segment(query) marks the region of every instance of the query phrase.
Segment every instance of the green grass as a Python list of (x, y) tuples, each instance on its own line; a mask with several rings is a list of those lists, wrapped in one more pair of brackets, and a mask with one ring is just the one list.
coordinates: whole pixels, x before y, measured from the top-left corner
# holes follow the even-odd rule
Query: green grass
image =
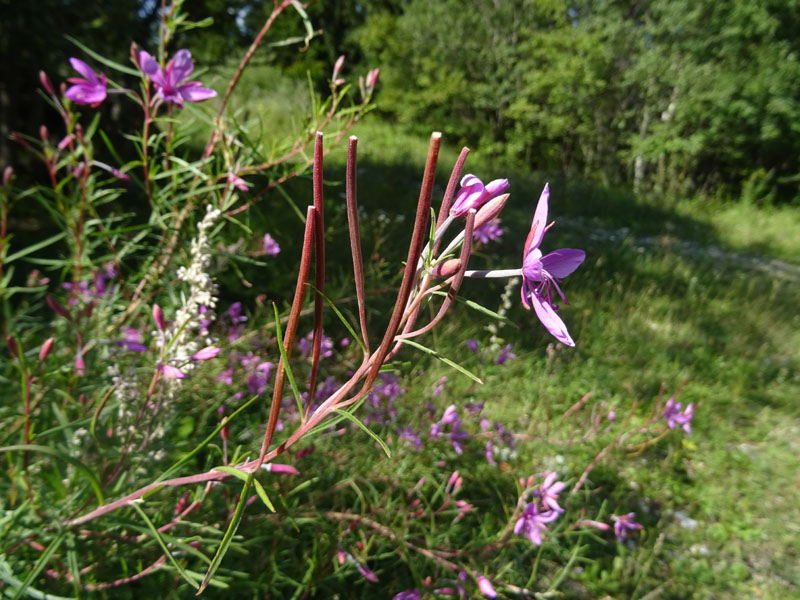
[[(502, 331), (519, 357), (489, 376), (482, 389), (450, 372), (456, 402), (465, 395), (487, 401), (494, 417), (539, 431), (550, 415), (558, 415), (587, 392), (622, 413), (636, 399), (642, 412), (651, 407), (663, 382), (669, 395), (686, 378), (680, 401), (700, 403), (691, 437), (674, 433), (664, 447), (655, 446), (636, 458), (618, 451), (603, 464), (620, 488), (596, 492), (636, 497), (629, 507), (665, 533), (662, 542), (647, 534), (638, 550), (575, 579), (591, 596), (636, 591), (637, 597), (700, 598), (790, 598), (800, 594), (800, 545), (796, 523), (800, 522), (798, 467), (800, 364), (800, 239), (797, 235), (800, 213), (791, 207), (761, 210), (745, 203), (685, 200), (670, 205), (561, 178), (551, 178), (550, 215), (557, 223), (545, 239), (544, 252), (566, 245), (586, 249), (587, 262), (563, 283), (572, 306), (561, 311), (578, 346), (574, 351), (555, 344), (532, 315), (516, 307), (509, 316), (519, 326)], [(400, 184), (409, 174), (409, 165), (424, 162), (425, 140), (407, 139), (393, 127), (372, 121), (356, 128), (364, 170), (360, 183), (363, 198), (413, 198), (413, 180)], [(515, 268), (543, 178), (510, 172), (512, 197), (502, 217), (507, 231), (499, 245), (484, 252), (486, 265)], [(463, 309), (429, 343), (447, 355), (470, 361), (462, 341), (471, 335), (486, 343), (485, 319)], [(518, 460), (535, 472), (560, 449), (542, 442), (528, 445)], [(468, 281), (463, 292), (496, 309), (502, 285)], [(507, 175), (498, 166), (473, 155), (465, 169), (486, 179)], [(597, 449), (589, 447), (567, 455), (569, 474), (576, 477)], [(672, 514), (681, 510), (697, 521), (697, 529), (683, 528)], [(631, 565), (650, 558), (657, 545), (658, 550), (644, 579)], [(457, 149), (445, 148), (439, 174), (445, 177)], [(431, 380), (447, 372), (435, 367)], [(375, 210), (390, 203), (372, 201)]]

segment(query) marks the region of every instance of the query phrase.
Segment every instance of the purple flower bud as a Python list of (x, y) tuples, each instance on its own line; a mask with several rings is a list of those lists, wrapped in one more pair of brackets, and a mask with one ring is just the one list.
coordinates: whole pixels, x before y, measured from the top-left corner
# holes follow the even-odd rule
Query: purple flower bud
[(229, 170), (228, 173), (228, 180), (233, 186), (241, 191), (245, 192), (249, 191), (249, 187), (246, 181), (233, 172)]
[(470, 339), (466, 341), (466, 345), (472, 352), (476, 352), (478, 347), (478, 342), (474, 339)]
[[(507, 179), (500, 179), (494, 180), (485, 186), (479, 178), (471, 174), (466, 174), (461, 181), (461, 187), (450, 210), (450, 215), (459, 218), (463, 217), (472, 209), (478, 210), (491, 200), (505, 193), (510, 184)], [(506, 200), (496, 202), (493, 206), (479, 221), (476, 217), (476, 227), (481, 226), (498, 215)]]
[(416, 589), (411, 589), (400, 592), (392, 597), (392, 600), (420, 600), (420, 592)]
[(211, 359), (216, 357), (221, 351), (221, 349), (214, 346), (209, 346), (205, 348), (192, 355), (191, 359), (194, 361), (203, 361)]
[(58, 150), (64, 150), (72, 141), (74, 137), (74, 135), (72, 134), (68, 134), (60, 140), (57, 146)]
[(54, 338), (50, 336), (43, 344), (40, 350), (39, 355), (39, 359), (42, 363), (46, 359), (51, 352), (54, 346)]
[(160, 331), (165, 331), (166, 325), (163, 312), (160, 306), (154, 303), (152, 311), (152, 316), (157, 326)]
[(47, 128), (43, 123), (40, 127), (39, 132), (40, 137), (43, 142), (47, 142), (48, 136), (48, 132)]
[(14, 172), (13, 167), (7, 166), (3, 172), (3, 186), (6, 187), (8, 186), (13, 176)]
[(368, 72), (365, 82), (368, 94), (371, 94), (374, 88), (377, 83), (379, 76), (379, 68), (374, 68)]
[(341, 54), (336, 61), (333, 68), (331, 79), (334, 83), (334, 84), (339, 85), (340, 83), (344, 83), (344, 80), (339, 79), (338, 76), (345, 60), (345, 56)]

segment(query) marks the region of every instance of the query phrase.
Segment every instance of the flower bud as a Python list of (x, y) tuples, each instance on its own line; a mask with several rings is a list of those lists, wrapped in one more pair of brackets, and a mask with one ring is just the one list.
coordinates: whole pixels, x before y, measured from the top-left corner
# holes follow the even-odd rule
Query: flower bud
[(46, 73), (42, 70), (39, 70), (39, 76), (40, 82), (45, 90), (51, 95), (54, 95), (54, 89), (50, 80)]
[(448, 278), (456, 274), (461, 267), (461, 260), (454, 258), (439, 263), (432, 269), (432, 275), (437, 278)]
[(223, 427), (220, 432), (223, 441), (227, 441), (229, 438), (229, 431), (230, 429), (227, 416), (224, 416), (222, 420)]
[(10, 354), (14, 358), (18, 357), (19, 352), (19, 348), (17, 343), (14, 337), (9, 334), (6, 337), (6, 344)]
[(152, 315), (157, 327), (160, 331), (164, 331), (166, 329), (166, 325), (164, 317), (163, 312), (159, 305), (154, 304), (152, 311)]
[(379, 75), (379, 68), (376, 68), (369, 71), (366, 77), (366, 87), (369, 93), (371, 93), (377, 83)]
[(158, 369), (166, 379), (183, 379), (185, 376), (185, 374), (177, 368), (170, 365), (162, 364), (158, 366)]
[(340, 55), (336, 61), (334, 65), (331, 79), (334, 83), (338, 84), (337, 79), (343, 65), (345, 59), (345, 55)]
[(45, 300), (49, 307), (57, 314), (65, 318), (69, 319), (70, 315), (66, 308), (62, 305), (54, 298), (51, 296), (46, 296)]
[(82, 355), (82, 350), (79, 348), (78, 354), (76, 355), (75, 364), (75, 372), (78, 377), (81, 377), (85, 375), (85, 362)]
[(29, 145), (25, 139), (18, 132), (14, 131), (12, 132), (11, 133), (11, 138), (17, 143), (24, 148), (28, 148), (30, 146)]
[(74, 137), (73, 133), (68, 135), (62, 138), (59, 142), (57, 146), (58, 150), (64, 150), (72, 141)]
[(39, 355), (39, 361), (41, 362), (45, 361), (48, 356), (51, 352), (54, 346), (54, 338), (50, 336), (43, 344), (40, 350)]
[(40, 124), (39, 132), (40, 138), (43, 142), (47, 142), (48, 136), (48, 132), (47, 128), (43, 123), (41, 126)]
[(477, 229), (496, 218), (503, 209), (509, 197), (509, 194), (503, 194), (494, 198), (481, 207), (478, 211), (475, 220), (474, 229)]
[(3, 186), (6, 187), (8, 186), (14, 174), (13, 167), (7, 166), (3, 172)]
[(478, 578), (478, 586), (483, 595), (489, 598), (496, 598), (497, 594), (494, 589), (490, 581), (485, 577), (479, 574)]
[[(211, 359), (216, 357), (221, 351), (221, 349), (213, 346), (209, 346), (205, 348), (192, 355), (191, 359), (194, 361), (203, 361)], [(163, 314), (162, 317), (163, 320)]]

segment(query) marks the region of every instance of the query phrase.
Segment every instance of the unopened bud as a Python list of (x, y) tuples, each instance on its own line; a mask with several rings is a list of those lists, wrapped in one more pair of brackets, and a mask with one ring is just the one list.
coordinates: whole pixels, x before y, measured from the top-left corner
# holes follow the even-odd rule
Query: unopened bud
[(82, 143), (84, 142), (83, 135), (83, 129), (80, 123), (77, 123), (75, 127), (75, 134), (80, 142)]
[(54, 89), (50, 80), (46, 73), (42, 70), (39, 70), (39, 76), (40, 82), (45, 90), (51, 95), (54, 95)]
[(366, 81), (365, 81), (368, 92), (372, 92), (374, 88), (377, 83), (379, 75), (379, 70), (380, 69), (376, 68), (369, 71), (366, 77)]
[(54, 346), (54, 338), (50, 336), (43, 344), (40, 350), (39, 354), (39, 358), (40, 362), (45, 361), (48, 356), (51, 352)]
[(441, 262), (434, 267), (432, 271), (432, 275), (437, 278), (447, 278), (452, 276), (460, 270), (462, 264), (460, 259), (453, 258)]
[(482, 206), (478, 211), (475, 220), (474, 229), (478, 229), (498, 216), (503, 209), (510, 194), (503, 194), (494, 198)]
[(60, 150), (64, 150), (72, 141), (74, 137), (73, 134), (69, 134), (63, 138), (62, 139), (58, 144), (57, 148)]
[(41, 124), (39, 129), (39, 133), (40, 137), (43, 142), (47, 142), (48, 136), (48, 132), (47, 127), (43, 124)]
[(152, 310), (152, 315), (155, 322), (157, 326), (160, 331), (164, 331), (166, 329), (166, 325), (164, 317), (163, 312), (159, 305), (155, 304)]
[(10, 354), (14, 358), (18, 357), (19, 352), (19, 348), (17, 343), (14, 337), (9, 334), (6, 337), (6, 344)]
[(75, 360), (75, 372), (77, 376), (81, 377), (85, 375), (85, 362), (82, 356), (82, 352), (80, 348)]
[[(216, 357), (221, 351), (221, 349), (213, 346), (209, 346), (205, 348), (192, 355), (191, 359), (194, 361), (203, 361), (211, 359)], [(163, 320), (163, 314), (162, 317)]]
[(223, 426), (220, 433), (221, 435), (222, 440), (228, 440), (229, 436), (229, 428), (228, 419), (226, 415), (222, 420)]
[(65, 318), (69, 319), (70, 315), (66, 308), (65, 308), (54, 298), (50, 296), (46, 296), (45, 300), (49, 307), (57, 314)]
[(3, 172), (3, 186), (6, 187), (8, 186), (13, 176), (14, 172), (13, 167), (7, 166)]
[(332, 76), (332, 80), (336, 81), (339, 74), (343, 65), (345, 59), (345, 55), (340, 55), (336, 61), (333, 68)]
[(29, 148), (29, 144), (27, 142), (18, 132), (15, 131), (11, 133), (11, 136), (13, 140), (24, 148)]
[(138, 69), (140, 67), (139, 60), (140, 48), (139, 50), (138, 44), (132, 40), (130, 48), (130, 56), (132, 61)]
[(87, 170), (84, 162), (80, 162), (73, 170), (73, 174), (76, 179), (81, 179), (84, 175)]

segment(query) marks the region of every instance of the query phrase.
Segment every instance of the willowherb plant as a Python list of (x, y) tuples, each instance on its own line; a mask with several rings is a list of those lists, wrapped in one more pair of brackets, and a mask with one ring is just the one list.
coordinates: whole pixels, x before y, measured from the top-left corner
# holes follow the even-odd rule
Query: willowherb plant
[[(271, 555), (252, 564), (252, 573), (272, 569), (271, 590), (295, 580), (280, 573), (296, 549), (291, 535), (280, 537), (283, 525), (335, 523), (338, 530), (299, 552), (310, 565), (296, 591), (323, 577), (347, 578), (349, 568), (371, 583), (384, 575), (368, 566), (371, 543), (421, 557), (434, 570), (394, 598), (465, 594), (471, 589), (495, 598), (498, 590), (530, 596), (540, 559), (524, 587), (506, 580), (484, 557), (525, 542), (542, 547), (549, 540), (611, 529), (627, 544), (640, 527), (632, 512), (610, 517), (604, 507), (575, 515), (576, 495), (597, 463), (614, 446), (640, 452), (679, 424), (688, 432), (695, 406), (666, 403), (664, 431), (649, 432), (661, 410), (660, 399), (646, 423), (617, 422), (603, 401), (569, 437), (614, 437), (573, 484), (573, 508), (563, 508), (565, 484), (553, 468), (510, 482), (516, 496), (501, 519), (461, 549), (452, 546), (471, 535), (483, 506), (467, 496), (466, 471), (430, 472), (405, 489), (397, 479), (362, 492), (357, 469), (309, 500), (304, 498), (306, 483), (289, 490), (288, 478), (310, 473), (321, 479), (340, 446), (352, 438), (390, 453), (394, 434), (400, 451), (427, 457), (437, 470), (476, 455), (491, 474), (505, 472), (528, 437), (491, 418), (485, 402), (454, 403), (444, 376), (429, 395), (448, 403), (441, 411), (429, 400), (424, 427), (405, 414), (400, 400), (422, 383), (397, 369), (395, 358), (405, 346), (439, 359), (477, 383), (480, 377), (415, 340), (436, 328), (452, 308), (465, 278), (510, 277), (497, 316), (504, 318), (520, 277), (522, 299), (560, 343), (574, 345), (553, 299), (553, 290), (567, 303), (559, 283), (585, 260), (583, 250), (563, 249), (543, 255), (539, 248), (548, 225), (549, 186), (541, 193), (519, 267), (481, 271), (467, 268), (476, 246), (497, 240), (510, 185), (504, 178), (485, 185), (474, 175), (461, 176), (469, 150), (461, 150), (437, 210), (432, 210), (441, 134), (432, 133), (402, 272), (392, 310), (377, 332), (369, 313), (357, 188), (357, 137), (347, 138), (345, 202), (356, 309), (352, 324), (326, 294), (326, 224), (323, 179), (324, 139), (337, 143), (370, 107), (379, 76), (375, 68), (359, 79), (361, 100), (346, 106), (350, 88), (342, 74), (343, 56), (334, 63), (328, 98), (319, 103), (300, 133), (268, 158), (226, 108), (244, 69), (276, 18), (289, 6), (306, 16), (298, 2), (278, 1), (221, 97), (214, 118), (191, 111), (206, 127), (206, 145), (193, 155), (180, 124), (191, 105), (219, 96), (197, 78), (190, 51), (180, 48), (168, 59), (168, 41), (186, 24), (177, 3), (163, 9), (159, 48), (154, 55), (131, 44), (132, 69), (88, 52), (98, 63), (138, 82), (138, 89), (126, 88), (80, 59), (69, 59), (80, 76), (58, 92), (43, 72), (40, 81), (65, 125), (57, 143), (45, 129), (37, 140), (15, 133), (17, 142), (43, 161), (50, 184), (16, 191), (11, 168), (4, 170), (0, 219), (0, 293), (8, 360), (1, 373), (10, 390), (0, 416), (8, 426), (0, 442), (7, 464), (0, 506), (5, 541), (0, 556), (0, 589), (37, 598), (57, 593), (137, 594), (128, 590), (162, 574), (177, 589), (232, 588), (240, 574), (222, 563), (228, 554), (247, 552), (248, 507), (260, 500), (270, 512), (256, 517), (271, 530)], [(299, 264), (288, 312), (272, 302), (267, 323), (235, 301), (225, 309), (217, 274), (238, 253), (259, 266), (282, 251), (270, 232), (256, 232), (237, 220), (266, 193), (308, 169), (312, 172), (312, 203), (305, 209)], [(74, 105), (96, 108), (116, 93), (142, 110), (142, 131), (130, 137), (138, 158), (112, 166), (99, 160), (98, 136), (114, 159), (120, 155), (100, 126), (99, 114), (85, 128)], [(8, 233), (9, 212), (26, 198), (36, 198), (61, 232), (41, 242), (18, 249)], [(11, 285), (18, 262), (49, 246), (64, 256), (40, 261), (60, 283), (32, 272), (24, 285)], [(501, 368), (516, 355), (493, 331), (488, 351), (472, 339), (466, 344), (490, 368)], [(343, 509), (332, 499), (344, 489), (355, 489), (361, 510)], [(253, 238), (224, 247), (225, 232), (237, 227)], [(128, 196), (147, 202), (149, 217), (128, 209)], [(314, 314), (308, 335), (300, 334), (303, 315)], [(588, 395), (563, 415), (564, 421), (585, 406)], [(338, 342), (323, 332), (324, 323), (330, 332), (348, 331)], [(320, 457), (314, 444), (326, 444), (327, 457)], [(640, 444), (624, 446), (634, 436), (646, 437)]]

